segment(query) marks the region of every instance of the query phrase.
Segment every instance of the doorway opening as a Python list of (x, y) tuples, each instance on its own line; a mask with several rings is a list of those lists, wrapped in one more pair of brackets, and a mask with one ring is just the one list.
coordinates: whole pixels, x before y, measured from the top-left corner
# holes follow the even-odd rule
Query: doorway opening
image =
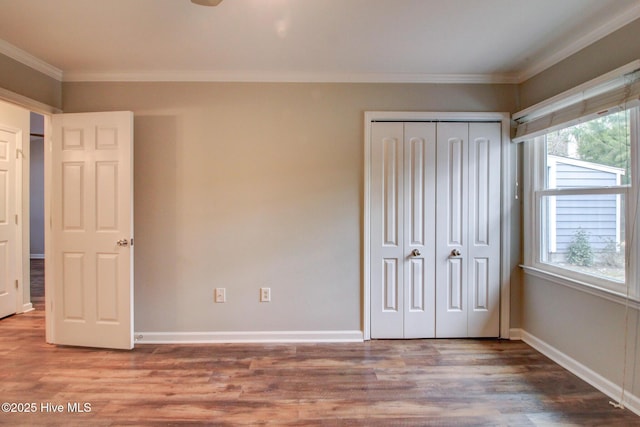
[(44, 116), (38, 113), (30, 112), (30, 141), (29, 174), (30, 216), (29, 220), (30, 246), (30, 293), (32, 306), (38, 310), (44, 310), (45, 294), (44, 280), (45, 256), (45, 227), (44, 166)]

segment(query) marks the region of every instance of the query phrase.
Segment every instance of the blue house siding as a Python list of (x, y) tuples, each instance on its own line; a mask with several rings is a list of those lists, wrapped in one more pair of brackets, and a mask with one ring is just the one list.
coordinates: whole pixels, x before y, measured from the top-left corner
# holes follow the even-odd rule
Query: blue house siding
[(594, 251), (603, 250), (608, 243), (616, 243), (617, 232), (616, 228), (617, 222), (616, 195), (592, 195), (590, 200), (580, 196), (568, 196), (556, 199), (556, 232), (557, 252), (565, 252), (575, 236), (575, 232), (580, 228), (586, 231), (591, 247)]
[[(619, 225), (621, 208), (618, 204), (619, 197), (615, 195), (569, 195), (555, 197), (555, 208), (551, 215), (555, 214), (555, 231), (555, 245), (555, 253), (566, 253), (574, 238), (577, 230), (581, 229), (586, 232), (592, 250), (596, 252), (611, 249), (612, 244), (616, 245), (621, 243), (617, 228)], [(554, 187), (559, 189), (566, 188), (583, 188), (619, 185), (620, 176), (624, 171), (609, 167), (612, 171), (603, 170), (602, 165), (580, 162), (577, 166), (575, 160), (565, 160), (560, 157), (555, 157), (555, 161), (550, 166), (556, 168), (549, 176), (555, 179)]]

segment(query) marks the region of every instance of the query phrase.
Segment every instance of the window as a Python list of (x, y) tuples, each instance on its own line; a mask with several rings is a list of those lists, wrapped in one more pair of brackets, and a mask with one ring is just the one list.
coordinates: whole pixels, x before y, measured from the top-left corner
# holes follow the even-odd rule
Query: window
[(634, 223), (626, 219), (629, 215), (627, 196), (632, 187), (630, 110), (625, 110), (545, 134), (535, 139), (533, 143), (539, 152), (536, 157), (540, 160), (536, 168), (536, 185), (534, 190), (535, 222), (534, 227), (539, 243), (534, 263), (539, 267), (621, 293), (626, 293), (627, 263), (627, 226)]
[(524, 141), (525, 190), (524, 194), (525, 268), (557, 279), (572, 286), (583, 286), (640, 301), (640, 284), (635, 270), (639, 263), (637, 238), (635, 232), (638, 216), (638, 179), (640, 119), (638, 96), (640, 92), (640, 74), (636, 71), (630, 81), (626, 74), (622, 84), (609, 91), (601, 91), (595, 96), (575, 102), (560, 99), (555, 110), (553, 103), (546, 103), (542, 112), (530, 110), (521, 115), (515, 140)]

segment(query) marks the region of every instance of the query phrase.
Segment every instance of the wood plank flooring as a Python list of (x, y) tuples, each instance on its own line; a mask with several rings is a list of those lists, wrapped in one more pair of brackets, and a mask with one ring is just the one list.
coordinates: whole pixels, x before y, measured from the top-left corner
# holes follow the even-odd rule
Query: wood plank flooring
[[(36, 413), (0, 413), (0, 424), (15, 426), (61, 425), (70, 426), (163, 425), (381, 426), (539, 426), (558, 425), (640, 426), (640, 416), (609, 406), (607, 397), (523, 343), (497, 340), (444, 340), (376, 341), (352, 344), (305, 344), (139, 345), (131, 352), (51, 346), (45, 343), (43, 310), (2, 319), (0, 325), (0, 402), (35, 403)], [(90, 404), (90, 412), (70, 413), (68, 404), (86, 410), (85, 403)], [(53, 413), (54, 405), (63, 405), (63, 411)]]

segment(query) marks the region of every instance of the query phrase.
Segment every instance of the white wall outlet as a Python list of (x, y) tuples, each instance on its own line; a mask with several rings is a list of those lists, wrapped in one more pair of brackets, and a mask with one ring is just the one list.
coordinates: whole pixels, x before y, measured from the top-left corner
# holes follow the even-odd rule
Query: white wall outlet
[(260, 288), (260, 302), (270, 302), (271, 300), (271, 289), (269, 288)]
[(214, 301), (217, 303), (222, 303), (226, 302), (226, 289), (224, 288), (215, 288), (214, 295)]

